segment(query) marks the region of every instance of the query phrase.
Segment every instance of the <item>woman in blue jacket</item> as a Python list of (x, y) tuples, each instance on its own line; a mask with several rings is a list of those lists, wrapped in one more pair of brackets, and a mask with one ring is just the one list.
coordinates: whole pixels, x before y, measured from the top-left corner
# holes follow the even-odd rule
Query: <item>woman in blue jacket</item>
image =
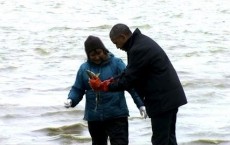
[[(120, 74), (126, 67), (124, 63), (121, 59), (116, 57), (106, 49), (104, 45), (101, 40), (97, 37), (93, 36), (89, 36), (85, 42), (85, 50), (88, 60), (81, 65), (77, 73), (76, 80), (69, 93), (67, 101), (65, 103), (65, 107), (75, 107), (82, 99), (85, 94), (85, 98), (86, 97), (84, 118), (88, 123), (88, 129), (92, 139), (92, 145), (107, 145), (108, 136), (109, 137), (111, 145), (128, 145), (128, 119), (129, 113), (125, 98), (124, 91), (110, 92), (96, 92), (92, 90), (89, 84), (89, 77), (87, 74), (87, 70), (94, 72), (95, 74), (99, 74), (99, 77), (102, 81)], [(128, 90), (136, 105), (139, 109), (141, 114), (147, 117), (144, 105), (141, 99), (133, 89)], [(98, 100), (96, 100), (96, 95), (98, 95)]]

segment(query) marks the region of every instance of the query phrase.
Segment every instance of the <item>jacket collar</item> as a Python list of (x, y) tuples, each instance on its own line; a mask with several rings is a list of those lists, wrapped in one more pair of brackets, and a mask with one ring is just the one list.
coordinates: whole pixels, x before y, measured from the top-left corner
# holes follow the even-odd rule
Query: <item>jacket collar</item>
[(128, 51), (129, 51), (133, 44), (134, 40), (136, 37), (136, 36), (141, 35), (141, 32), (137, 27), (129, 39), (127, 40), (122, 49), (127, 52)]

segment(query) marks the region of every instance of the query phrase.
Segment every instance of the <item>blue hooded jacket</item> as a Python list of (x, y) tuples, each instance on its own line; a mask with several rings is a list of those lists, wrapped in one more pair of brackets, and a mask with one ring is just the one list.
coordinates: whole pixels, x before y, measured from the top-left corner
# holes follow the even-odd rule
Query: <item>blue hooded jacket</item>
[[(88, 83), (89, 79), (88, 74), (87, 76), (86, 70), (90, 70), (96, 74), (100, 73), (99, 77), (102, 81), (118, 75), (122, 72), (125, 68), (126, 67), (124, 63), (121, 59), (114, 56), (113, 54), (109, 53), (109, 59), (101, 64), (100, 65), (92, 63), (89, 60), (81, 65), (77, 73), (76, 80), (69, 93), (68, 98), (72, 100), (72, 106), (70, 107), (75, 107), (82, 99), (85, 94), (86, 99), (85, 106), (84, 120), (91, 121), (100, 121), (107, 120), (120, 117), (125, 117), (129, 116), (129, 113), (125, 97), (125, 92), (123, 91), (111, 92), (98, 92), (99, 94), (99, 99), (97, 108), (96, 105), (96, 94), (91, 88)], [(126, 90), (129, 92), (133, 99), (137, 107), (139, 108), (144, 105), (142, 101), (135, 91), (132, 89), (130, 90)]]

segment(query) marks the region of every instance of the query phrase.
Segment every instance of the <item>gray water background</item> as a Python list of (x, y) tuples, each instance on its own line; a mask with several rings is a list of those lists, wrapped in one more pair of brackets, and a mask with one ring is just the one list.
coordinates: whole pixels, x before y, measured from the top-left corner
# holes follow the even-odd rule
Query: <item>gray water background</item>
[[(230, 145), (230, 115), (229, 111), (230, 97), (230, 71), (229, 67), (230, 45), (230, 0), (141, 0), (86, 0), (25, 0), (21, 1), (11, 0), (0, 0), (0, 113), (0, 145), (91, 145), (91, 140), (87, 128), (87, 123), (82, 120), (84, 111), (84, 99), (76, 108), (69, 109), (63, 108), (63, 103), (67, 97), (70, 87), (74, 82), (76, 73), (80, 64), (86, 60), (83, 44), (88, 35), (95, 35), (100, 37), (112, 53), (126, 61), (126, 53), (116, 49), (109, 39), (109, 31), (113, 25), (120, 22), (129, 25), (133, 32), (137, 27), (145, 34), (151, 37), (163, 47), (176, 69), (184, 87), (189, 103), (181, 107), (178, 114), (177, 135), (179, 145)], [(151, 144), (151, 126), (150, 119), (141, 118), (137, 109), (130, 96), (126, 93), (130, 114), (129, 121), (130, 145), (146, 145)]]

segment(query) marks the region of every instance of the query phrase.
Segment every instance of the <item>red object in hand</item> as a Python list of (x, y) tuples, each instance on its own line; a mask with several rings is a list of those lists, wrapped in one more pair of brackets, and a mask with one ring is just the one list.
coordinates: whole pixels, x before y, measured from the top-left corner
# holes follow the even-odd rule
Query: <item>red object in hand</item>
[(111, 82), (112, 82), (111, 79), (110, 79), (103, 81), (100, 86), (100, 90), (104, 91), (108, 91), (108, 87)]
[(89, 80), (89, 83), (92, 89), (95, 90), (100, 90), (100, 86), (102, 82), (101, 81), (99, 78), (93, 78)]
[(98, 91), (108, 91), (108, 86), (112, 81), (114, 79), (109, 79), (102, 82), (101, 81), (99, 78), (93, 78), (95, 79), (90, 79), (89, 82), (90, 85), (93, 90)]

